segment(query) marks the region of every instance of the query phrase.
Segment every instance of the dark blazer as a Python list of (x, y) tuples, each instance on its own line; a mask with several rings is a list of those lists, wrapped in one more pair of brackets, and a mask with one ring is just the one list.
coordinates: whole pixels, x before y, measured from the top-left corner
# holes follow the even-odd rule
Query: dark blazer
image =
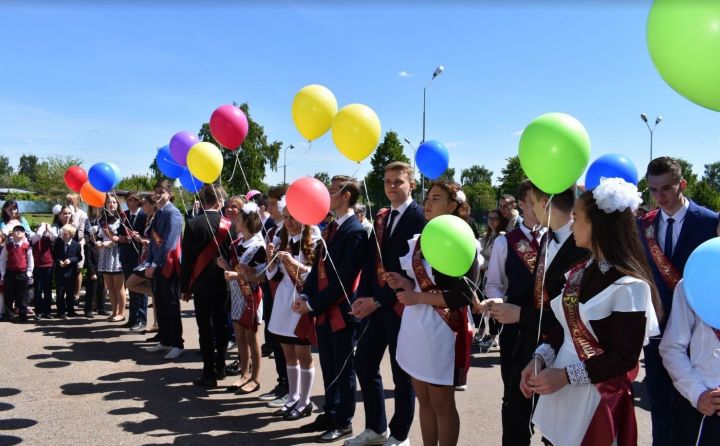
[[(708, 210), (689, 199), (689, 206), (675, 247), (670, 261), (682, 276), (686, 263), (691, 253), (702, 243), (717, 236), (717, 230), (719, 222), (718, 213)], [(640, 223), (641, 239), (652, 270), (653, 275), (661, 300), (665, 315), (664, 320), (666, 322), (672, 307), (672, 298), (674, 291), (667, 286), (650, 254), (646, 239), (642, 231), (642, 225)], [(654, 222), (655, 234), (658, 234), (659, 224), (661, 217), (660, 212)], [(664, 322), (660, 325), (664, 327)]]
[[(328, 279), (328, 286), (323, 291), (319, 291), (318, 276), (318, 263), (323, 260), (319, 254), (315, 256), (313, 267), (306, 280), (302, 293), (308, 297), (308, 302), (312, 310), (311, 315), (316, 316), (323, 313), (335, 302), (340, 301), (339, 309), (346, 321), (355, 320), (348, 313), (352, 310), (346, 300), (338, 276), (342, 279), (342, 283), (351, 301), (355, 299), (355, 293), (352, 293), (352, 287), (366, 260), (368, 253), (368, 238), (366, 230), (355, 216), (350, 216), (336, 231), (334, 235), (328, 243), (329, 256), (324, 261)], [(333, 267), (330, 258), (337, 269), (337, 275)]]
[(183, 222), (183, 218), (179, 210), (171, 203), (168, 203), (165, 207), (157, 210), (153, 221), (152, 230), (158, 234), (161, 240), (161, 244), (157, 245), (155, 241), (151, 238), (147, 262), (159, 268), (163, 267), (167, 259), (169, 252), (177, 248), (181, 235)]
[[(189, 292), (195, 293), (196, 297), (206, 295), (226, 294), (227, 288), (223, 270), (217, 266), (216, 259), (221, 256), (228, 260), (231, 247), (231, 237), (230, 232), (220, 244), (219, 252), (213, 238), (218, 232), (221, 216), (218, 212), (207, 210), (205, 214), (194, 217), (187, 222), (182, 240), (182, 255), (180, 283), (182, 293)], [(215, 253), (190, 288), (190, 281), (194, 267), (201, 254), (208, 246), (213, 247)]]
[[(72, 277), (78, 273), (78, 263), (81, 257), (81, 248), (79, 242), (72, 240), (68, 246), (67, 254), (65, 251), (65, 247), (66, 243), (59, 236), (55, 241), (53, 248), (53, 254), (56, 276), (61, 277)], [(71, 263), (63, 268), (59, 266), (60, 261), (64, 260), (69, 259)]]
[[(421, 233), (426, 223), (422, 207), (413, 201), (403, 213), (399, 220), (395, 225), (395, 229), (391, 235), (385, 229), (383, 242), (381, 246), (382, 258), (385, 271), (399, 273), (407, 277), (400, 265), (399, 259), (408, 253), (408, 241), (416, 234)], [(384, 307), (392, 307), (397, 300), (395, 292), (386, 283), (383, 287), (379, 286), (376, 269), (377, 261), (377, 243), (373, 230), (369, 242), (369, 252), (363, 270), (357, 293), (358, 297), (372, 297)], [(388, 213), (385, 224), (389, 218)]]
[[(142, 245), (130, 239), (128, 242), (118, 244), (118, 249), (119, 257), (123, 270), (130, 271), (137, 266), (139, 259), (139, 253), (141, 253), (143, 248)], [(145, 228), (146, 216), (140, 209), (135, 217), (131, 217), (129, 212), (124, 212), (122, 216), (122, 224), (118, 229), (118, 236), (128, 236), (127, 232), (130, 230), (143, 234)]]

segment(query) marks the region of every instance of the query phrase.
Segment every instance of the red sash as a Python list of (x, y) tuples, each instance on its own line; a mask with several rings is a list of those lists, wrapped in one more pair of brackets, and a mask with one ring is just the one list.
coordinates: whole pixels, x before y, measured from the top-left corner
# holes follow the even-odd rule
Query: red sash
[[(600, 394), (601, 399), (585, 434), (581, 446), (598, 446), (612, 444), (616, 438), (618, 446), (633, 446), (637, 444), (637, 428), (633, 404), (631, 377), (632, 371), (594, 385)], [(580, 288), (584, 271), (590, 261), (585, 261), (575, 266), (570, 272), (563, 294), (562, 303), (564, 312), (573, 343), (579, 358), (584, 362), (593, 357), (604, 353), (603, 348), (589, 331), (580, 316), (579, 305)]]
[[(385, 271), (380, 250), (383, 244), (384, 236), (384, 231), (386, 227), (386, 218), (390, 212), (390, 208), (383, 208), (377, 213), (374, 224), (374, 228), (377, 241), (376, 250), (376, 271), (378, 283), (381, 289), (385, 284), (384, 276)], [(400, 318), (403, 312), (404, 306), (400, 303), (396, 301), (393, 306), (393, 309)]]
[(646, 240), (650, 253), (651, 261), (654, 262), (661, 276), (671, 291), (674, 290), (682, 276), (663, 252), (656, 240), (655, 227), (656, 218), (660, 218), (660, 210), (656, 209), (643, 216), (640, 221), (642, 227), (641, 236)]
[(513, 250), (516, 255), (522, 262), (531, 274), (535, 271), (539, 248), (539, 245), (535, 239), (529, 242), (521, 228), (516, 228), (508, 233), (506, 237), (508, 244)]
[[(549, 310), (549, 301), (550, 301), (547, 289), (544, 289), (543, 284), (545, 272), (545, 252), (549, 243), (544, 243), (537, 255), (537, 267), (535, 275), (534, 290), (533, 297), (535, 309), (540, 310), (541, 306), (545, 312)], [(545, 237), (549, 237), (548, 233)]]
[[(161, 270), (163, 276), (168, 279), (175, 273), (176, 275), (180, 275), (181, 249), (181, 237), (179, 237), (174, 248), (168, 250), (164, 264)], [(157, 248), (163, 245), (164, 241), (156, 230), (152, 228), (151, 232), (151, 236)]]
[[(296, 327), (294, 333), (298, 338), (313, 345), (317, 345), (317, 339), (314, 326), (315, 324), (315, 318), (310, 316), (307, 314), (302, 314)], [(286, 258), (285, 257), (282, 261), (288, 276), (291, 282), (299, 295), (302, 291), (304, 286), (304, 282), (295, 263)]]
[[(469, 327), (469, 323), (467, 313), (467, 306), (452, 310), (448, 308), (432, 306), (440, 317), (456, 335), (455, 348), (455, 359), (454, 382), (458, 385), (465, 384), (467, 373), (470, 367), (470, 357), (472, 336), (472, 332)], [(422, 261), (422, 254), (420, 248), (420, 237), (418, 237), (412, 257), (412, 265), (414, 273), (421, 291), (436, 294), (441, 294), (442, 292), (432, 281), (427, 274)]]
[(229, 235), (231, 221), (225, 217), (221, 217), (216, 235), (215, 236), (216, 243), (211, 243), (206, 246), (197, 258), (193, 268), (188, 287), (189, 291), (192, 287), (193, 283), (202, 272), (216, 257), (218, 253), (218, 248), (220, 244), (224, 243)]
[(259, 323), (257, 316), (257, 309), (258, 309), (262, 299), (262, 289), (258, 286), (254, 290), (248, 281), (243, 278), (238, 277), (237, 281), (240, 289), (245, 299), (245, 307), (238, 322), (241, 327), (255, 331), (257, 331), (257, 327)]

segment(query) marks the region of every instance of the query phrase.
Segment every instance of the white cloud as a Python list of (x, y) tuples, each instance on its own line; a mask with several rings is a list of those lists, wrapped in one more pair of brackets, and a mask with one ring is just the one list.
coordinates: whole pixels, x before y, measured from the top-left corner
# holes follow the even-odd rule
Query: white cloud
[(404, 70), (398, 73), (398, 76), (404, 78), (412, 77), (414, 75)]

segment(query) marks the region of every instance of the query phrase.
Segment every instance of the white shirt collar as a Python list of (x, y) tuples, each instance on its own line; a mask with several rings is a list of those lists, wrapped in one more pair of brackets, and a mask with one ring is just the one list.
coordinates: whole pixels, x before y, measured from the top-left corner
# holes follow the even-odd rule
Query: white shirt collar
[(295, 235), (291, 236), (292, 243), (293, 242), (297, 242), (301, 240), (302, 236), (302, 230), (301, 232)]
[(252, 245), (263, 242), (262, 232), (259, 232), (255, 234), (250, 238), (242, 242), (242, 246), (243, 248), (247, 248)]
[(668, 218), (673, 218), (675, 223), (679, 223), (683, 221), (687, 213), (689, 206), (690, 202), (687, 198), (683, 198), (683, 205), (675, 214), (671, 215), (667, 214), (665, 211), (661, 210), (661, 215), (664, 223), (667, 223)]
[(569, 238), (572, 233), (572, 228), (573, 220), (571, 219), (570, 221), (556, 231), (553, 232), (557, 238), (559, 244), (562, 245)]
[(338, 216), (336, 222), (338, 226), (338, 228), (341, 227), (344, 222), (349, 218), (355, 215), (355, 213), (353, 209), (349, 208), (346, 214), (342, 216)]
[(397, 208), (393, 207), (391, 207), (391, 211), (393, 210), (397, 210), (401, 216), (404, 212), (409, 206), (413, 201), (412, 197), (408, 197), (408, 199), (402, 204), (398, 207)]

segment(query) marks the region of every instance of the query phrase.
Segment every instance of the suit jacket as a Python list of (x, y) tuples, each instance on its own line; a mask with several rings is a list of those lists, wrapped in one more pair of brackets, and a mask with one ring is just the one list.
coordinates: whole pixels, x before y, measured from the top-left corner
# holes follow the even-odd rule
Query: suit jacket
[[(674, 265), (678, 272), (682, 275), (686, 263), (691, 253), (702, 243), (717, 236), (717, 231), (719, 218), (718, 214), (703, 207), (689, 199), (689, 206), (672, 256), (669, 260)], [(660, 324), (663, 329), (672, 308), (672, 300), (674, 289), (670, 289), (661, 275), (649, 251), (646, 238), (642, 232), (642, 225), (640, 225), (641, 239), (649, 261), (657, 289), (658, 289), (665, 314), (664, 321)], [(653, 223), (656, 235), (658, 234), (659, 224), (661, 217), (660, 212)]]
[[(71, 240), (66, 253), (65, 248), (66, 243), (59, 236), (55, 241), (53, 248), (53, 255), (56, 275), (59, 277), (72, 277), (78, 273), (78, 263), (81, 257), (81, 245), (75, 240)], [(59, 261), (69, 259), (71, 263), (64, 267), (59, 267)]]
[(172, 203), (168, 202), (164, 208), (157, 210), (150, 232), (156, 233), (159, 237), (156, 241), (155, 237), (151, 237), (147, 262), (161, 269), (165, 264), (170, 252), (179, 248), (183, 219), (182, 214)]
[[(221, 217), (219, 212), (206, 211), (205, 215), (196, 216), (187, 222), (182, 240), (182, 251), (183, 257), (181, 265), (181, 274), (180, 279), (181, 291), (195, 293), (196, 297), (206, 295), (226, 294), (227, 288), (223, 270), (216, 263), (216, 259), (220, 256), (228, 260), (231, 247), (231, 237), (229, 233), (221, 243), (219, 252), (214, 240), (214, 234), (218, 234), (218, 230)], [(205, 267), (190, 287), (190, 280), (197, 261), (203, 252), (208, 246), (212, 248), (214, 253)]]
[[(118, 247), (119, 253), (119, 258), (124, 270), (133, 269), (139, 263), (139, 253), (142, 253), (143, 245), (131, 240), (126, 243), (119, 243)], [(133, 231), (143, 234), (145, 228), (146, 216), (140, 209), (133, 220), (129, 212), (124, 212), (122, 218), (123, 223), (118, 229), (118, 236), (128, 236), (126, 228)]]
[[(368, 254), (368, 238), (366, 230), (355, 216), (351, 216), (338, 228), (328, 244), (328, 257), (324, 260), (325, 268), (328, 278), (328, 286), (320, 292), (318, 280), (318, 266), (323, 256), (316, 255), (313, 263), (313, 267), (305, 281), (303, 292), (308, 298), (308, 302), (312, 310), (311, 315), (316, 316), (323, 313), (334, 303), (339, 301), (340, 311), (346, 322), (354, 321), (353, 317), (348, 314), (351, 309), (345, 298), (338, 275), (341, 279), (344, 288), (348, 294), (348, 298), (353, 301), (356, 293), (352, 293), (353, 285), (360, 272)], [(331, 258), (337, 270), (337, 275), (330, 260)]]
[[(395, 225), (395, 229), (391, 235), (385, 230), (381, 247), (383, 265), (385, 271), (399, 273), (407, 277), (400, 265), (400, 258), (408, 253), (408, 240), (412, 239), (415, 234), (421, 233), (426, 223), (422, 207), (413, 201), (403, 213), (400, 219)], [(372, 297), (386, 308), (391, 308), (398, 301), (395, 292), (386, 284), (380, 288), (377, 275), (377, 242), (372, 234), (369, 243), (369, 252), (363, 270), (357, 293), (358, 297)], [(389, 218), (389, 213), (385, 220), (386, 225)]]

